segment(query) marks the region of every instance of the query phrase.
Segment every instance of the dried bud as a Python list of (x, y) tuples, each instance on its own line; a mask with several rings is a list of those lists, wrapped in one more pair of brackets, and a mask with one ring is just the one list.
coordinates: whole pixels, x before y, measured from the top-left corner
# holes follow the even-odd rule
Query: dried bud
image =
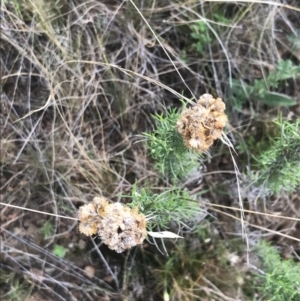
[(180, 133), (187, 148), (191, 148), (198, 152), (200, 152), (208, 150), (215, 140), (221, 137), (223, 129), (225, 126), (227, 121), (227, 117), (224, 112), (225, 108), (224, 102), (219, 98), (215, 99), (209, 94), (203, 94), (200, 98), (195, 106), (184, 111), (179, 118), (176, 125), (177, 131)]
[(79, 231), (84, 234), (88, 236), (91, 236), (97, 234), (97, 225), (94, 223), (80, 223), (79, 227)]
[(104, 243), (111, 249), (119, 253), (136, 245), (141, 244), (146, 237), (147, 233), (146, 228), (146, 219), (144, 215), (138, 213), (137, 209), (131, 209), (119, 203), (110, 203), (103, 197), (95, 197), (92, 203), (82, 206), (79, 210), (78, 216), (81, 223), (80, 223), (79, 228), (80, 232), (88, 236), (98, 234)]
[(78, 213), (78, 217), (80, 221), (85, 222), (86, 222), (94, 216), (96, 215), (96, 213), (95, 206), (91, 203), (85, 205), (80, 207)]
[(101, 238), (105, 244), (107, 244), (110, 249), (114, 250), (119, 253), (134, 246), (142, 243), (146, 236), (146, 220), (144, 214), (139, 214), (134, 210), (132, 210), (125, 206), (120, 203), (109, 204), (104, 210), (104, 215), (100, 222), (98, 234)]

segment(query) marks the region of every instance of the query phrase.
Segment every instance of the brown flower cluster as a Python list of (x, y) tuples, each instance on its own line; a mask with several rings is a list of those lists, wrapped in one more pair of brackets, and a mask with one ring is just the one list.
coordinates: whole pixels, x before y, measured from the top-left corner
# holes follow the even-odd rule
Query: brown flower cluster
[(201, 96), (196, 105), (191, 108), (184, 110), (178, 120), (176, 126), (178, 132), (180, 133), (187, 148), (191, 148), (198, 152), (200, 152), (208, 150), (215, 140), (221, 137), (223, 129), (227, 121), (227, 117), (224, 112), (225, 108), (225, 104), (221, 98), (214, 99), (210, 94), (205, 94)]
[(137, 209), (131, 209), (120, 203), (109, 203), (107, 199), (103, 197), (95, 197), (92, 202), (82, 206), (79, 208), (78, 217), (80, 221), (79, 230), (82, 233), (88, 236), (98, 234), (104, 243), (111, 249), (119, 253), (123, 252), (125, 250), (142, 243), (147, 234), (146, 227), (146, 219), (144, 215), (138, 213)]

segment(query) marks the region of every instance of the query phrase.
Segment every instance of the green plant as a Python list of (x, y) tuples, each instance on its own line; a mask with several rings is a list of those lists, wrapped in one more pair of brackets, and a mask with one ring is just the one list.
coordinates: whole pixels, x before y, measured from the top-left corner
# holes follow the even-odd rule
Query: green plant
[[(170, 173), (176, 181), (184, 175), (187, 175), (196, 165), (197, 158), (196, 153), (202, 153), (208, 150), (215, 140), (222, 137), (223, 129), (227, 121), (227, 117), (224, 112), (226, 106), (220, 98), (215, 98), (209, 94), (203, 94), (193, 106), (187, 109), (185, 103), (183, 103), (183, 110), (180, 115), (176, 109), (172, 109), (163, 115), (158, 115), (154, 116), (156, 123), (156, 129), (151, 133), (144, 133), (148, 140), (148, 148), (153, 159), (155, 159), (157, 166), (163, 176), (168, 176)], [(137, 207), (143, 214), (155, 216), (147, 223), (150, 229), (155, 227), (164, 228), (173, 220), (179, 225), (191, 221), (193, 223), (201, 210), (198, 202), (192, 199), (187, 191), (180, 188), (172, 188), (158, 194), (153, 192), (149, 189), (142, 189), (138, 190), (135, 184), (132, 189), (130, 206)]]
[(8, 295), (8, 300), (15, 301), (19, 301), (24, 300), (24, 297), (27, 296), (28, 296), (28, 285), (24, 284), (20, 284), (19, 281), (15, 281), (13, 285), (12, 284), (11, 289)]
[(147, 146), (151, 156), (156, 162), (156, 166), (163, 176), (173, 175), (173, 179), (179, 179), (184, 176), (185, 176), (197, 166), (197, 156), (186, 148), (180, 135), (176, 130), (175, 125), (180, 115), (175, 108), (168, 111), (163, 115), (156, 114), (158, 115), (153, 116), (156, 122), (155, 126), (156, 128), (153, 132), (144, 134), (148, 141)]
[(276, 249), (265, 242), (261, 241), (255, 248), (258, 255), (262, 262), (262, 266), (264, 274), (259, 274), (258, 277), (261, 281), (258, 290), (265, 296), (263, 300), (274, 301), (296, 301), (300, 300), (300, 264), (296, 263), (291, 260), (286, 260), (282, 259)]
[(292, 106), (297, 103), (294, 99), (284, 94), (272, 91), (273, 88), (278, 90), (281, 85), (286, 80), (298, 77), (300, 76), (300, 66), (295, 65), (289, 60), (281, 60), (277, 62), (276, 70), (270, 72), (266, 79), (255, 79), (253, 85), (248, 84), (242, 80), (233, 80), (232, 91), (232, 98), (235, 104), (236, 109), (241, 109), (242, 105), (250, 98), (258, 99), (262, 103), (266, 104), (270, 106)]
[(288, 35), (288, 40), (292, 45), (292, 50), (298, 50), (300, 47), (300, 30), (298, 29), (295, 34)]
[[(210, 44), (216, 39), (215, 34), (207, 23), (209, 21), (201, 20), (196, 23), (195, 23), (190, 26), (191, 34), (190, 34), (193, 39), (194, 39), (195, 43), (192, 44), (192, 48), (196, 50), (199, 54), (204, 54), (208, 44)], [(225, 24), (230, 24), (230, 20), (229, 20), (224, 16), (223, 15), (218, 13), (214, 13), (213, 18), (216, 23), (219, 22)], [(214, 29), (217, 34), (221, 34), (222, 30), (222, 26), (216, 26), (216, 28)]]
[[(31, 293), (32, 290), (26, 282), (22, 281), (22, 282), (18, 279), (17, 278), (15, 273), (11, 273), (1, 269), (0, 272), (0, 298), (1, 300), (16, 301), (22, 301), (26, 299)], [(3, 293), (2, 289), (5, 289), (6, 293), (2, 294)]]
[(57, 243), (54, 247), (53, 252), (54, 255), (60, 257), (60, 258), (64, 258), (66, 254), (68, 251), (68, 249), (58, 244)]
[(153, 216), (147, 223), (147, 227), (151, 229), (157, 227), (162, 228), (166, 228), (171, 221), (175, 222), (182, 225), (186, 223), (193, 222), (201, 213), (205, 214), (201, 209), (199, 202), (192, 199), (187, 190), (178, 189), (168, 190), (158, 194), (157, 193), (153, 193), (148, 189), (138, 189), (136, 185), (134, 185), (132, 191), (132, 202), (128, 205), (133, 208), (136, 207), (147, 216)]
[(204, 21), (201, 20), (195, 24), (191, 25), (190, 28), (192, 32), (191, 31), (191, 36), (195, 41), (192, 46), (200, 53), (203, 53), (207, 45), (208, 44), (212, 42), (213, 40), (208, 33), (209, 29), (207, 25)]
[(285, 120), (284, 121), (281, 116), (275, 123), (280, 129), (280, 136), (274, 138), (269, 149), (265, 150), (257, 159), (256, 167), (258, 171), (255, 178), (257, 182), (263, 184), (274, 193), (277, 194), (283, 191), (293, 191), (300, 185), (300, 118), (297, 119), (295, 123)]
[(49, 220), (45, 222), (42, 227), (41, 227), (39, 232), (41, 233), (44, 238), (45, 239), (46, 239), (51, 236), (54, 232), (54, 227), (51, 221), (50, 222)]

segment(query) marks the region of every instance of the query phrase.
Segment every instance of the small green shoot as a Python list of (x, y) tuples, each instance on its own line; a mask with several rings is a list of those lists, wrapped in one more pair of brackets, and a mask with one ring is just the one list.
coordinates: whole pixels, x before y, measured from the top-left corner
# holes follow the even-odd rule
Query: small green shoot
[(54, 246), (53, 253), (54, 255), (59, 257), (60, 258), (64, 258), (66, 254), (68, 251), (68, 249), (63, 247), (63, 246), (57, 244)]
[[(194, 39), (195, 43), (192, 44), (192, 48), (193, 48), (200, 54), (205, 54), (206, 49), (207, 51), (207, 46), (215, 41), (216, 39), (215, 35), (207, 24), (205, 20), (201, 20), (196, 23), (195, 23), (190, 26), (191, 34), (190, 34), (193, 39)], [(213, 16), (215, 22), (226, 24), (230, 24), (230, 20), (229, 20), (224, 16), (220, 14), (216, 13)], [(223, 33), (223, 28), (220, 26), (216, 26), (215, 31), (219, 34)]]
[(203, 53), (207, 45), (212, 42), (212, 38), (209, 36), (208, 31), (209, 30), (207, 24), (203, 21), (202, 20), (197, 23), (190, 26), (190, 29), (192, 30), (191, 37), (195, 40), (195, 44), (194, 42), (193, 46), (199, 53)]
[(44, 239), (46, 239), (50, 237), (54, 232), (54, 228), (52, 222), (48, 220), (49, 221), (46, 221), (40, 229), (40, 233), (41, 233)]

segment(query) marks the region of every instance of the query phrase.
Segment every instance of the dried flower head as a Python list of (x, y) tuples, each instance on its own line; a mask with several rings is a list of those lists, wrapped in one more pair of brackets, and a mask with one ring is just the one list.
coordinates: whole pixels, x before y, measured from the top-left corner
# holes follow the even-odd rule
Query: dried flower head
[(123, 252), (125, 250), (142, 243), (147, 234), (146, 227), (146, 219), (144, 215), (138, 213), (137, 209), (131, 209), (120, 203), (109, 203), (107, 199), (103, 197), (95, 197), (92, 202), (80, 207), (78, 214), (80, 222), (79, 228), (80, 232), (88, 236), (98, 234), (104, 243), (111, 249), (119, 253)]
[(191, 148), (198, 152), (200, 152), (208, 150), (215, 140), (221, 137), (223, 129), (227, 121), (227, 117), (224, 112), (225, 108), (225, 105), (221, 98), (214, 99), (210, 94), (203, 94), (194, 107), (184, 110), (178, 120), (176, 126), (178, 132), (180, 133), (187, 148)]

